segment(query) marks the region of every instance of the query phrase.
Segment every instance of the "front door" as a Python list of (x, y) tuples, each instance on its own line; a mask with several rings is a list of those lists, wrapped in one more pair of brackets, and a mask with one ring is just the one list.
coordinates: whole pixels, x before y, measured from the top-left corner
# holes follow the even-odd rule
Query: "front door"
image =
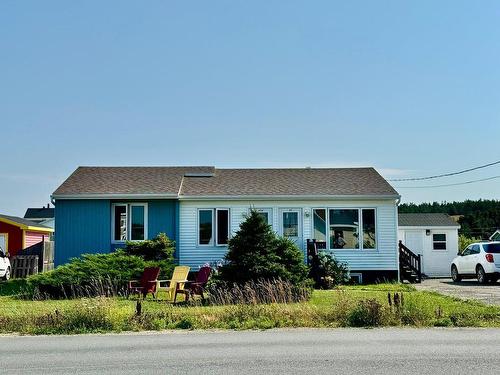
[(424, 244), (424, 240), (422, 231), (405, 231), (405, 246), (414, 253), (422, 256), (421, 264), (422, 272), (425, 273), (425, 269), (423, 256)]
[(301, 209), (281, 209), (281, 232), (282, 236), (286, 237), (293, 241), (302, 249), (302, 237), (301, 214)]

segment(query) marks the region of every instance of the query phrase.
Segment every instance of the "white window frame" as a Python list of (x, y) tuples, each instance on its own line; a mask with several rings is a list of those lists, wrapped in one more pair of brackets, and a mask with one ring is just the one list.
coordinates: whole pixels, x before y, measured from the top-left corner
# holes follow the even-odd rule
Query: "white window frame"
[(221, 207), (222, 208), (215, 208), (215, 223), (213, 223), (212, 228), (212, 229), (214, 233), (213, 237), (215, 241), (216, 246), (221, 247), (227, 247), (229, 243), (221, 244), (218, 241), (218, 214), (217, 216), (218, 211), (227, 211), (228, 215), (227, 220), (228, 220), (227, 224), (228, 234), (228, 242), (231, 236), (231, 224), (230, 226), (231, 220), (230, 221), (231, 216), (230, 209)]
[(363, 218), (362, 211), (365, 210), (374, 210), (375, 228), (375, 247), (373, 248), (369, 248), (365, 249), (364, 246), (364, 241), (361, 241), (361, 245), (360, 250), (365, 251), (373, 252), (374, 251), (378, 251), (378, 238), (379, 240), (378, 231), (378, 211), (376, 208), (372, 207), (364, 207), (360, 208), (360, 230), (362, 235), (362, 239), (364, 239)]
[(274, 224), (273, 217), (273, 209), (271, 208), (255, 208), (255, 211), (259, 213), (267, 213), (268, 217), (268, 224), (272, 227), (274, 227), (273, 222)]
[[(436, 232), (438, 233), (433, 233), (431, 234), (432, 238), (432, 251), (440, 252), (444, 252), (448, 251), (447, 240), (447, 234), (442, 232)], [(443, 241), (435, 241), (434, 239), (434, 235), (443, 235), (445, 236), (445, 240)], [(435, 249), (434, 246), (435, 243), (444, 243), (445, 245), (445, 249)]]
[[(117, 203), (112, 203), (111, 208), (111, 243), (116, 244), (123, 244), (127, 241), (140, 242), (148, 239), (148, 203), (141, 203), (143, 202), (135, 203), (124, 203), (121, 202)], [(131, 240), (131, 206), (140, 206), (144, 207), (144, 240)], [(124, 206), (126, 208), (125, 212), (127, 225), (126, 232), (126, 240), (115, 240), (115, 208), (120, 206)]]
[[(353, 207), (333, 207), (327, 209), (327, 240), (328, 250), (337, 252), (338, 251), (344, 251), (351, 252), (355, 251), (355, 252), (363, 250), (362, 243), (360, 240), (360, 236), (362, 233), (362, 227), (361, 208)], [(331, 248), (330, 245), (331, 240), (330, 239), (331, 235), (330, 234), (330, 210), (358, 210), (358, 248), (340, 248), (342, 249)]]
[[(311, 217), (313, 217), (313, 210), (324, 209), (326, 210), (326, 224), (327, 228), (326, 239), (326, 249), (329, 251), (336, 251), (344, 252), (342, 251), (351, 252), (356, 251), (379, 252), (379, 236), (378, 215), (378, 211), (377, 207), (338, 207), (320, 206), (316, 206), (311, 208)], [(375, 248), (371, 248), (365, 249), (363, 246), (363, 241), (360, 241), (360, 247), (356, 249), (357, 248), (347, 249), (330, 249), (330, 216), (329, 212), (334, 209), (349, 209), (358, 210), (359, 226), (360, 235), (363, 235), (363, 225), (362, 210), (366, 209), (370, 209), (375, 211)], [(315, 220), (311, 219), (311, 234), (315, 233), (314, 232), (314, 221)]]
[(358, 283), (358, 284), (362, 284), (363, 282), (363, 277), (362, 273), (358, 272), (353, 272), (355, 273), (350, 273), (350, 278), (356, 278)]
[[(212, 208), (199, 208), (197, 211), (197, 228), (196, 226), (197, 235), (196, 233), (197, 239), (197, 246), (204, 247), (212, 247), (214, 244), (214, 234), (215, 224), (214, 211), (216, 211)], [(209, 211), (211, 212), (212, 222), (212, 230), (211, 239), (209, 243), (207, 244), (201, 244), (200, 241), (200, 212), (203, 211)]]
[[(231, 209), (228, 207), (218, 207), (214, 208), (197, 208), (197, 224), (196, 229), (197, 233), (196, 234), (197, 238), (196, 242), (198, 247), (227, 247), (228, 244), (218, 244), (217, 233), (218, 228), (217, 221), (217, 211), (223, 210), (228, 212), (228, 241), (231, 237)], [(207, 244), (200, 244), (200, 211), (210, 211), (212, 216), (212, 226), (211, 241)]]
[[(148, 204), (146, 203), (130, 203), (128, 209), (128, 221), (127, 236), (129, 239), (129, 241), (140, 242), (148, 239)], [(132, 230), (132, 207), (144, 207), (144, 239), (142, 240), (132, 240), (131, 238)]]
[(279, 213), (279, 234), (284, 237), (285, 236), (284, 231), (284, 214), (287, 213), (296, 213), (297, 215), (297, 221), (298, 225), (297, 230), (297, 236), (286, 237), (289, 238), (298, 238), (299, 240), (303, 237), (302, 208), (284, 207), (286, 208), (280, 208)]
[(311, 237), (313, 237), (315, 232), (314, 219), (314, 211), (317, 210), (325, 210), (325, 227), (326, 225), (325, 232), (325, 241), (327, 249), (328, 251), (329, 247), (329, 231), (328, 212), (329, 208), (327, 207), (312, 207), (311, 210)]

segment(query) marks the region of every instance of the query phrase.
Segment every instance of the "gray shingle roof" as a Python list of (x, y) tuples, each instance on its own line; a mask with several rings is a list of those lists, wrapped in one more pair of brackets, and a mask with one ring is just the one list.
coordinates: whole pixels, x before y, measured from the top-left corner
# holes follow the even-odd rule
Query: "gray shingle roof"
[(65, 195), (118, 194), (156, 194), (173, 195), (177, 196), (184, 174), (189, 173), (212, 173), (215, 167), (78, 167), (56, 190), (52, 196)]
[(373, 168), (345, 168), (259, 169), (216, 169), (212, 167), (80, 167), (52, 194), (56, 199), (58, 196), (138, 194), (147, 195), (151, 194), (186, 197), (249, 196), (388, 196), (395, 197), (399, 196), (389, 183)]
[(44, 229), (53, 229), (48, 227), (26, 219), (14, 216), (0, 214), (0, 218), (6, 219), (17, 224), (25, 226), (29, 226), (36, 227)]
[(400, 213), (398, 216), (398, 222), (399, 226), (420, 226), (425, 227), (440, 226), (444, 226), (457, 227), (460, 225), (454, 221), (449, 215), (442, 213)]
[(181, 191), (181, 196), (189, 197), (196, 196), (257, 196), (266, 195), (289, 196), (336, 196), (351, 195), (355, 196), (374, 195), (399, 195), (389, 183), (372, 168), (303, 168), (301, 169), (216, 169), (214, 176), (209, 178), (200, 178), (192, 177), (184, 179)]

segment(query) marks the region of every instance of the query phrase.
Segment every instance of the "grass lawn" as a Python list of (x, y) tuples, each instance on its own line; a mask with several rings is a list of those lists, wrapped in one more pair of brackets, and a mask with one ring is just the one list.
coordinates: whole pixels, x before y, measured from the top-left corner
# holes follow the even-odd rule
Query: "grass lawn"
[[(45, 334), (132, 331), (172, 329), (263, 329), (285, 327), (337, 327), (360, 326), (407, 326), (411, 327), (452, 326), (500, 327), (500, 307), (487, 305), (474, 301), (465, 301), (431, 292), (415, 290), (411, 285), (391, 284), (348, 286), (333, 290), (315, 290), (309, 302), (288, 304), (210, 306), (173, 306), (164, 302), (158, 302), (148, 299), (142, 303), (142, 315), (135, 315), (136, 301), (119, 298), (100, 298), (68, 300), (31, 301), (21, 300), (11, 295), (19, 285), (0, 283), (0, 333)], [(388, 304), (388, 293), (403, 293), (403, 306), (396, 307)]]

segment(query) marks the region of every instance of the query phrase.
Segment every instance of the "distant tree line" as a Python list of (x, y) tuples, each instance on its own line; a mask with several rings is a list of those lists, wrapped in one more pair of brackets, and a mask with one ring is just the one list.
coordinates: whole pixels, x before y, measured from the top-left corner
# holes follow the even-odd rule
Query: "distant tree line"
[(418, 204), (412, 203), (404, 203), (399, 206), (399, 213), (446, 213), (450, 215), (460, 215), (459, 224), (461, 225), (460, 234), (470, 237), (476, 237), (486, 239), (497, 229), (500, 228), (500, 200), (481, 200), (466, 200), (462, 202), (444, 202), (422, 203)]

